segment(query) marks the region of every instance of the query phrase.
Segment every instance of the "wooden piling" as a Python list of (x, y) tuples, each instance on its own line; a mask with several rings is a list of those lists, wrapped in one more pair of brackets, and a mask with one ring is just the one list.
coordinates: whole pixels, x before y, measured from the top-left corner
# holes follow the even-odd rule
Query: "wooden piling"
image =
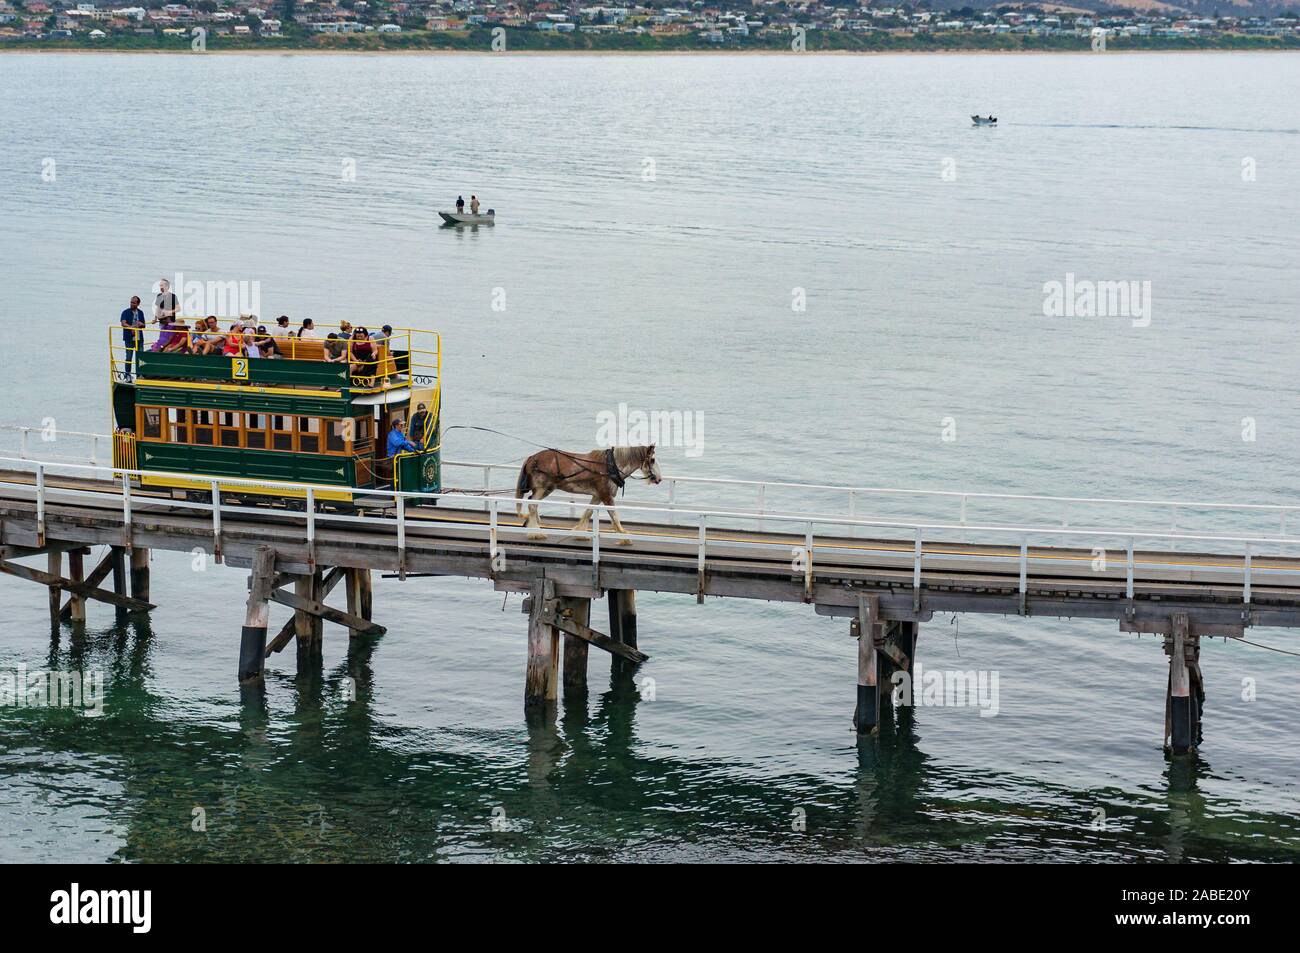
[(1170, 660), (1166, 700), (1166, 745), (1174, 755), (1184, 755), (1194, 750), (1200, 740), (1200, 712), (1202, 697), (1199, 684), (1193, 685), (1194, 680), (1199, 678), (1199, 637), (1191, 634), (1189, 619), (1186, 613), (1175, 613), (1172, 618), (1170, 635), (1165, 638), (1165, 650)]
[[(323, 624), (319, 616), (314, 615), (304, 609), (295, 609), (294, 621), (299, 665), (321, 656), (323, 644)], [(300, 575), (295, 578), (295, 595), (311, 602), (319, 602), (323, 597), (323, 574), (319, 571)]]
[(879, 622), (879, 598), (875, 596), (865, 596), (858, 599), (858, 614), (853, 623), (858, 639), (858, 660), (857, 701), (853, 721), (858, 734), (870, 734), (877, 730), (880, 718), (879, 669), (876, 645), (876, 639)]
[[(369, 621), (372, 619), (372, 579), (369, 569), (350, 568), (345, 570), (345, 579), (348, 613)], [(363, 629), (349, 628), (349, 636), (353, 638), (365, 634)]]
[[(78, 548), (69, 551), (69, 578), (73, 583), (80, 584), (86, 581), (84, 557), (90, 550), (83, 548)], [(71, 622), (83, 624), (86, 622), (86, 599), (73, 590), (69, 590), (68, 617)]]
[[(125, 548), (118, 546), (112, 546), (109, 555), (113, 583), (113, 590), (116, 595), (127, 596), (127, 560)], [(123, 622), (126, 617), (126, 610), (119, 606), (116, 610), (116, 616), (119, 623)]]
[[(638, 647), (637, 625), (636, 590), (610, 590), (607, 594), (610, 635), (614, 640), (634, 649)], [(626, 676), (636, 669), (636, 664), (616, 656), (611, 661), (611, 676)]]
[[(62, 602), (62, 591), (59, 587), (51, 585), (48, 589), (49, 608), (51, 617), (51, 624), (57, 627), (59, 625)], [(50, 576), (57, 577), (62, 577), (62, 550), (51, 549), (47, 555), (47, 570)]]
[(912, 673), (915, 661), (919, 623), (912, 621), (893, 621), (885, 625), (885, 644), (878, 651), (880, 689), (892, 702), (895, 688), (906, 683), (907, 687), (902, 694), (902, 700), (912, 699)]
[(539, 578), (532, 585), (529, 608), (528, 650), (525, 687), (525, 712), (531, 717), (553, 713), (557, 692), (559, 653), (559, 631), (547, 623), (544, 618), (554, 599), (554, 585), (549, 579)]
[[(563, 642), (563, 665), (562, 672), (565, 700), (584, 700), (587, 696), (588, 641), (565, 632)], [(559, 610), (574, 621), (584, 625), (589, 625), (591, 600), (584, 598), (565, 598), (560, 600)]]
[(241, 683), (262, 678), (263, 672), (269, 615), (269, 595), (273, 586), (275, 557), (274, 550), (269, 547), (259, 547), (254, 555), (245, 621), (242, 633), (238, 675)]
[(131, 550), (130, 563), (130, 574), (131, 596), (136, 599), (149, 602), (150, 584), (150, 549), (137, 547)]

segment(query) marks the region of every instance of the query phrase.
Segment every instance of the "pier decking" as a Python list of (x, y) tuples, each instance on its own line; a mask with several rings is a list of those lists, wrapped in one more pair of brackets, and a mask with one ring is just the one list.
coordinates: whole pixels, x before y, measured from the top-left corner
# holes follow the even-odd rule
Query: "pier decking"
[[(147, 551), (208, 552), (217, 562), (253, 570), (238, 669), (242, 680), (259, 679), (265, 655), (297, 640), (300, 659), (320, 650), (322, 619), (347, 627), (354, 637), (383, 630), (371, 617), (370, 572), (449, 575), (490, 580), (496, 589), (529, 593), (526, 710), (543, 714), (558, 696), (562, 654), (565, 691), (584, 691), (588, 645), (611, 652), (622, 666), (634, 666), (647, 658), (636, 637), (636, 590), (811, 604), (818, 614), (846, 617), (859, 638), (856, 725), (864, 735), (877, 731), (890, 680), (906, 679), (916, 654), (918, 626), (939, 612), (1112, 619), (1125, 631), (1161, 634), (1170, 659), (1166, 735), (1176, 754), (1193, 749), (1201, 736), (1199, 639), (1210, 636), (1239, 637), (1251, 626), (1300, 627), (1300, 540), (1284, 532), (1292, 507), (1236, 507), (1226, 504), (1176, 504), (1281, 517), (1281, 532), (1196, 532), (1121, 528), (873, 519), (739, 507), (703, 509), (678, 505), (618, 505), (628, 534), (620, 539), (597, 517), (590, 532), (574, 533), (572, 500), (550, 499), (541, 504), (546, 540), (529, 539), (511, 499), (448, 492), (433, 507), (408, 505), (408, 496), (377, 491), (359, 511), (339, 512), (318, 505), (308, 485), (301, 509), (246, 505), (214, 485), (210, 502), (186, 501), (132, 487), (125, 471), (14, 459), (0, 462), (0, 570), (50, 587), (52, 613), (83, 619), (86, 598), (110, 602), (123, 611), (142, 611), (149, 599)], [(268, 638), (265, 607), (272, 600), (296, 609), (292, 626)], [(109, 557), (88, 575), (79, 560), (89, 545), (111, 546)], [(608, 632), (591, 618), (590, 601), (609, 597)], [(325, 605), (325, 597), (340, 582), (347, 589), (347, 612)], [(14, 560), (39, 554), (50, 561), (44, 573)], [(67, 577), (60, 571), (63, 552), (74, 554)], [(113, 590), (99, 588), (112, 572)]]

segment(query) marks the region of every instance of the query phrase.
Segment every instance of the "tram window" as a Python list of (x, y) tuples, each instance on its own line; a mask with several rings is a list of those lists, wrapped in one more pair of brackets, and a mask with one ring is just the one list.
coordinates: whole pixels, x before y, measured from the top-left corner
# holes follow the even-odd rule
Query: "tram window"
[(284, 451), (290, 451), (294, 450), (292, 426), (293, 418), (274, 414), (271, 418), (272, 444), (272, 449)]
[(189, 442), (189, 411), (183, 408), (170, 408), (168, 412), (169, 430), (169, 438), (172, 443), (185, 444)]
[(221, 447), (240, 447), (240, 430), (243, 414), (236, 412), (219, 412), (218, 417)]
[(298, 417), (299, 451), (306, 453), (320, 453), (320, 418)]
[(355, 440), (356, 443), (367, 443), (371, 438), (371, 417), (362, 417), (357, 419), (356, 423)]
[(200, 445), (212, 446), (214, 443), (214, 427), (209, 423), (205, 424), (201, 418), (206, 418), (210, 421), (210, 416), (205, 412), (197, 412), (195, 418), (200, 418), (193, 427), (194, 443)]
[(143, 411), (143, 418), (142, 435), (144, 439), (162, 439), (161, 408), (145, 407)]
[(266, 431), (267, 419), (266, 415), (250, 413), (246, 415), (246, 446), (251, 449), (266, 449), (267, 444)]
[(326, 451), (333, 453), (345, 453), (347, 432), (355, 430), (351, 420), (330, 420), (326, 435)]

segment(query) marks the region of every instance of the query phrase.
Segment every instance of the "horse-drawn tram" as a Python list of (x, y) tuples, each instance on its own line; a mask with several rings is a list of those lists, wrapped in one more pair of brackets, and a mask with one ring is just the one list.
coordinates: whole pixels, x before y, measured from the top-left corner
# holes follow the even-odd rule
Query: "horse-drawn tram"
[[(149, 472), (137, 478), (138, 486), (169, 489), (174, 497), (209, 501), (214, 479), (222, 495), (254, 503), (282, 502), (300, 508), (307, 491), (283, 484), (316, 484), (315, 499), (342, 508), (391, 504), (391, 498), (366, 497), (366, 489), (393, 489), (420, 494), (441, 491), (440, 438), (441, 341), (436, 332), (397, 328), (384, 338), (353, 338), (341, 327), (336, 340), (297, 338), (277, 327), (274, 334), (228, 334), (229, 346), (207, 354), (202, 331), (173, 328), (142, 332), (131, 342), (117, 325), (109, 329), (115, 467)], [(396, 421), (401, 422), (406, 444), (389, 455), (389, 436)], [(316, 330), (322, 337), (334, 329), (321, 326)]]

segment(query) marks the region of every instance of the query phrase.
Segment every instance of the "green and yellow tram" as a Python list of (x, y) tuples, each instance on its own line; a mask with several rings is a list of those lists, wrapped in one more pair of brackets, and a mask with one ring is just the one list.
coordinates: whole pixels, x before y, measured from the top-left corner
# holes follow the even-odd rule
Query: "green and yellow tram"
[[(306, 497), (306, 491), (282, 484), (314, 484), (316, 499), (350, 505), (369, 488), (419, 493), (441, 492), (440, 435), (441, 342), (438, 333), (404, 328), (376, 341), (366, 363), (327, 361), (324, 341), (271, 334), (281, 357), (193, 353), (188, 342), (199, 335), (189, 330), (146, 331), (135, 347), (127, 344), (118, 325), (109, 330), (115, 468), (150, 471), (137, 482), (146, 487), (169, 488), (177, 497), (206, 498), (215, 479), (221, 492), (240, 498), (289, 499)], [(387, 457), (387, 435), (399, 419), (416, 449)], [(274, 480), (262, 487), (245, 481)], [(334, 329), (318, 325), (321, 336)], [(221, 483), (222, 476), (240, 483)]]

